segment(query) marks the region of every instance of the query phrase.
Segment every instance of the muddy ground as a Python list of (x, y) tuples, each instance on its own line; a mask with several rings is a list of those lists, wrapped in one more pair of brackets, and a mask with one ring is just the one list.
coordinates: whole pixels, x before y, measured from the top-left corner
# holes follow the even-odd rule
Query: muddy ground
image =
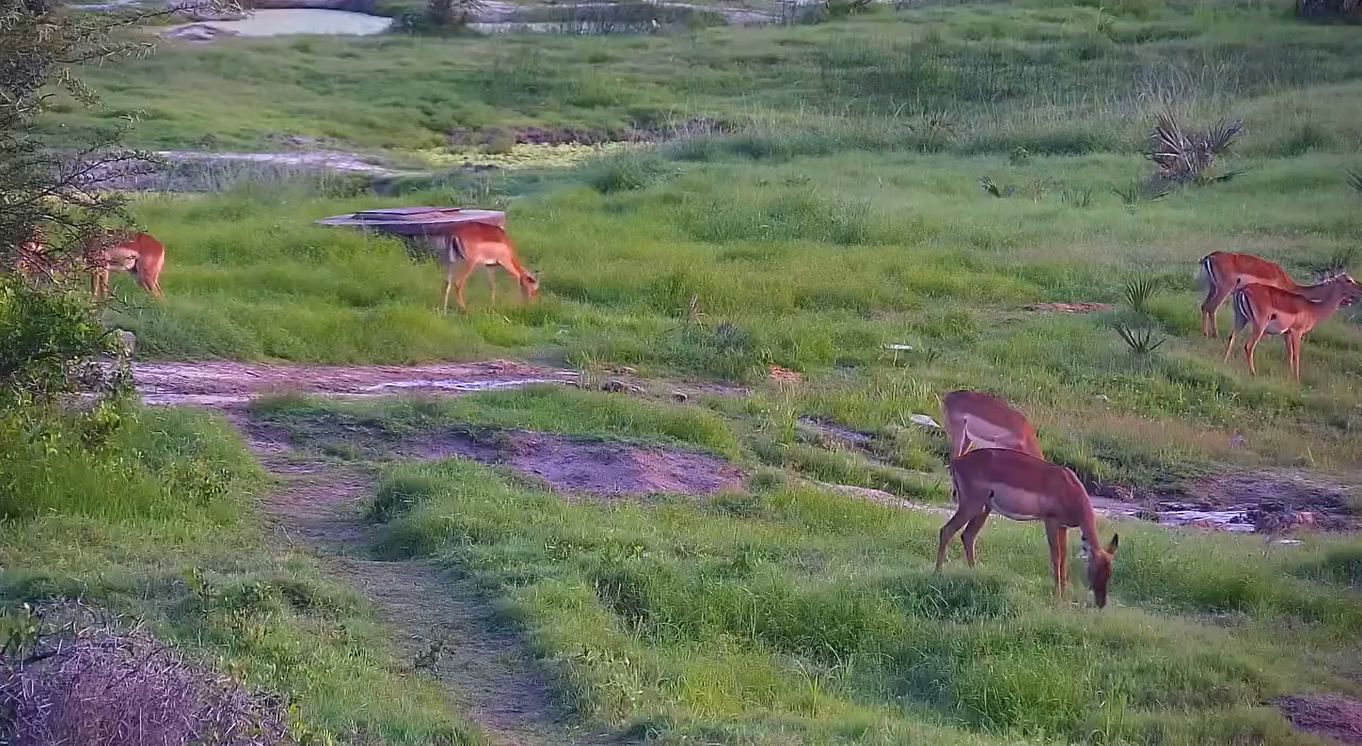
[[(231, 362), (147, 363), (134, 365), (134, 381), (147, 404), (238, 408), (258, 397), (275, 394), (300, 394), (352, 399), (409, 393), (444, 395), (544, 384), (587, 385), (580, 373), (513, 361), (475, 363), (362, 367), (273, 365)], [(394, 455), (429, 459), (460, 456), (507, 467), (566, 496), (635, 497), (661, 493), (709, 495), (742, 487), (742, 472), (719, 458), (685, 450), (584, 440), (520, 430), (508, 430), (495, 433), (448, 432), (384, 446)], [(1094, 507), (1103, 515), (1220, 531), (1284, 536), (1301, 530), (1352, 531), (1362, 529), (1362, 522), (1350, 509), (1357, 488), (1298, 470), (1257, 470), (1200, 478), (1163, 491), (1090, 484)], [(673, 384), (658, 389), (629, 369), (616, 369), (602, 382), (589, 386), (630, 395), (685, 401), (701, 396), (741, 396), (744, 390), (726, 386)], [(806, 417), (799, 422), (803, 437), (825, 448), (854, 450), (873, 463), (888, 467), (876, 449), (876, 435)], [(909, 501), (875, 490), (825, 485), (846, 495), (904, 507)]]

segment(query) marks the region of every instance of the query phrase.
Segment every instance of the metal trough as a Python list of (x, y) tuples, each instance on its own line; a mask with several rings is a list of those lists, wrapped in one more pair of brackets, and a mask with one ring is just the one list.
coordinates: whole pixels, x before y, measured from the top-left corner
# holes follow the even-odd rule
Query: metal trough
[(503, 211), (444, 207), (415, 207), (378, 209), (330, 217), (316, 221), (318, 225), (332, 226), (357, 227), (403, 237), (413, 237), (435, 233), (438, 229), (452, 224), (478, 222), (505, 227), (506, 217)]

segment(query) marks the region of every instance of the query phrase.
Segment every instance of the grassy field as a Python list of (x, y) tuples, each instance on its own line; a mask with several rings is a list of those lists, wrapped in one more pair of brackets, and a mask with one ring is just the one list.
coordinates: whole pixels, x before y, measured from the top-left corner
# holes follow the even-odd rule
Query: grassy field
[(0, 622), (21, 602), (60, 598), (78, 599), (147, 625), (151, 630), (187, 648), (191, 655), (239, 676), (250, 688), (286, 694), (295, 708), (290, 717), (294, 735), (318, 743), (449, 744), (482, 744), (482, 737), (457, 714), (450, 713), (434, 685), (408, 675), (408, 662), (395, 659), (395, 646), (354, 592), (327, 579), (309, 556), (273, 548), (259, 524), (255, 504), (268, 481), (227, 424), (218, 417), (192, 411), (144, 411), (110, 442), (93, 452), (68, 433), (28, 442), (15, 433), (0, 432)]
[[(258, 184), (243, 177), (225, 194), (137, 197), (134, 215), (169, 247), (163, 303), (148, 302), (125, 277), (108, 322), (136, 331), (140, 357), (354, 363), (526, 358), (579, 368), (595, 381), (624, 364), (651, 380), (661, 400), (542, 389), (451, 401), (340, 405), (282, 399), (256, 411), (332, 457), (368, 461), (384, 455), (334, 434), (356, 426), (396, 438), (446, 428), (521, 428), (703, 449), (744, 467), (750, 491), (702, 501), (666, 497), (635, 503), (565, 502), (506, 472), (464, 462), (384, 463), (373, 515), (385, 520), (380, 550), (396, 557), (434, 556), (475, 577), (521, 626), (581, 716), (675, 743), (1310, 743), (1263, 703), (1284, 692), (1358, 691), (1358, 541), (1336, 537), (1264, 553), (1262, 540), (1123, 526), (1111, 609), (1050, 602), (1040, 531), (998, 520), (981, 537), (982, 569), (929, 573), (939, 517), (870, 506), (812, 489), (795, 475), (944, 502), (943, 443), (908, 417), (938, 413), (940, 394), (965, 386), (1008, 396), (1036, 422), (1046, 454), (1094, 479), (1146, 487), (1231, 470), (1292, 467), (1356, 484), (1362, 456), (1362, 330), (1350, 310), (1321, 326), (1304, 345), (1304, 383), (1290, 381), (1279, 341), (1260, 347), (1256, 379), (1199, 333), (1196, 261), (1211, 249), (1246, 250), (1282, 262), (1298, 279), (1357, 260), (1362, 198), (1345, 183), (1345, 168), (1362, 168), (1362, 40), (1350, 26), (1302, 26), (1274, 3), (1125, 0), (1101, 7), (1035, 0), (884, 11), (819, 26), (642, 37), (233, 41), (209, 46), (167, 45), (147, 59), (90, 71), (106, 110), (60, 105), (44, 126), (70, 140), (140, 110), (139, 145), (269, 150), (305, 138), (410, 164), (456, 161), (470, 149), (502, 154), (527, 127), (607, 138), (642, 129), (661, 141), (568, 166), (547, 154), (540, 168), (397, 181), (379, 195), (340, 179)], [(0, 594), (5, 600), (77, 594), (150, 617), (161, 632), (221, 657), (255, 684), (291, 694), (308, 726), (359, 743), (477, 742), (478, 736), (396, 661), (364, 605), (303, 558), (270, 551), (253, 512), (264, 479), (220, 420), (194, 413), (145, 413), (101, 461), (65, 443), (47, 453), (9, 442), (0, 465)], [(437, 314), (441, 277), (394, 241), (311, 224), (320, 217), (382, 205), (447, 203), (507, 208), (511, 234), (544, 285), (538, 303), (521, 307), (505, 277), (493, 308), (482, 277), (472, 278), (469, 316)], [(1241, 116), (1247, 133), (1219, 168), (1238, 177), (1147, 201), (1133, 188), (1152, 172), (1140, 153), (1155, 115), (1165, 109), (1198, 126)], [(872, 434), (874, 457), (811, 444), (798, 419), (817, 418)], [(682, 378), (747, 383), (752, 394), (667, 403), (667, 391)], [(1130, 351), (1114, 327), (1138, 323), (1166, 342), (1147, 355)], [(1037, 302), (1100, 302), (1113, 309), (1079, 316), (1027, 310)], [(796, 386), (765, 381), (772, 364), (803, 374)], [(1157, 288), (1147, 301), (1126, 291), (1140, 277)]]
[[(1258, 540), (1186, 534), (1123, 522), (1113, 609), (1051, 601), (1040, 530), (996, 520), (982, 538), (983, 570), (930, 571), (940, 517), (865, 504), (813, 490), (768, 469), (749, 482), (750, 491), (709, 499), (654, 497), (640, 503), (565, 501), (512, 474), (457, 459), (426, 463), (386, 462), (371, 514), (387, 524), (380, 548), (394, 557), (432, 555), (476, 577), (525, 629), (578, 713), (671, 743), (900, 743), (925, 739), (935, 743), (1307, 743), (1262, 703), (1300, 689), (1356, 690), (1355, 634), (1361, 619), (1355, 591), (1358, 550), (1353, 542), (1326, 541), (1264, 555)], [(341, 404), (292, 399), (262, 403), (255, 414), (286, 427), (294, 439), (363, 459), (383, 456), (382, 444), (456, 427), (531, 427), (583, 438), (656, 443), (729, 454), (753, 436), (741, 419), (694, 406), (651, 405), (599, 394), (544, 390), (482, 395), (449, 403)]]

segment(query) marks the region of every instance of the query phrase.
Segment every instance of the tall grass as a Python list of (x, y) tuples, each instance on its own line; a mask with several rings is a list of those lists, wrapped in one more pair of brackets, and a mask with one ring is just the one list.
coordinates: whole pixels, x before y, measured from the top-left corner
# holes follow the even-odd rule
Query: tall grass
[(68, 598), (138, 619), (155, 631), (198, 651), (253, 688), (288, 698), (294, 730), (316, 739), (362, 737), (374, 744), (482, 744), (481, 738), (447, 708), (432, 686), (397, 674), (391, 642), (351, 592), (324, 579), (309, 559), (276, 551), (265, 543), (255, 518), (255, 501), (266, 486), (264, 476), (223, 420), (201, 412), (142, 411), (96, 453), (54, 431), (40, 442), (4, 438), (0, 452), (0, 614), (19, 602)]
[[(616, 723), (634, 722), (666, 739), (877, 743), (915, 736), (945, 743), (1029, 740), (1186, 743), (1249, 741), (1304, 743), (1275, 713), (1258, 706), (1264, 699), (1308, 685), (1341, 686), (1327, 651), (1342, 649), (1360, 619), (1355, 602), (1323, 583), (1291, 578), (1293, 558), (1264, 563), (1257, 542), (1215, 537), (1177, 538), (1158, 530), (1125, 527), (1113, 586), (1118, 605), (1103, 612), (1048, 600), (1045, 553), (1037, 530), (996, 521), (983, 536), (984, 569), (933, 575), (929, 563), (939, 518), (855, 503), (822, 493), (780, 488), (703, 505), (672, 500), (653, 507), (578, 504), (508, 485), (480, 466), (452, 461), (399, 467), (387, 476), (379, 495), (417, 485), (420, 498), (384, 516), (390, 520), (386, 541), (391, 550), (451, 555), (507, 597), (511, 612), (552, 664), (561, 686), (585, 715)], [(1210, 619), (1233, 614), (1227, 627)]]

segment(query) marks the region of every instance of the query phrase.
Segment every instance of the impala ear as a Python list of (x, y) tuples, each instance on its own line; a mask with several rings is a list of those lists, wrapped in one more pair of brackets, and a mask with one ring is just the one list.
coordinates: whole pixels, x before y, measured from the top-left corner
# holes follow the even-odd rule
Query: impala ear
[(1107, 546), (1106, 551), (1109, 555), (1113, 555), (1117, 552), (1119, 541), (1119, 534), (1113, 534), (1113, 537), (1109, 545)]

